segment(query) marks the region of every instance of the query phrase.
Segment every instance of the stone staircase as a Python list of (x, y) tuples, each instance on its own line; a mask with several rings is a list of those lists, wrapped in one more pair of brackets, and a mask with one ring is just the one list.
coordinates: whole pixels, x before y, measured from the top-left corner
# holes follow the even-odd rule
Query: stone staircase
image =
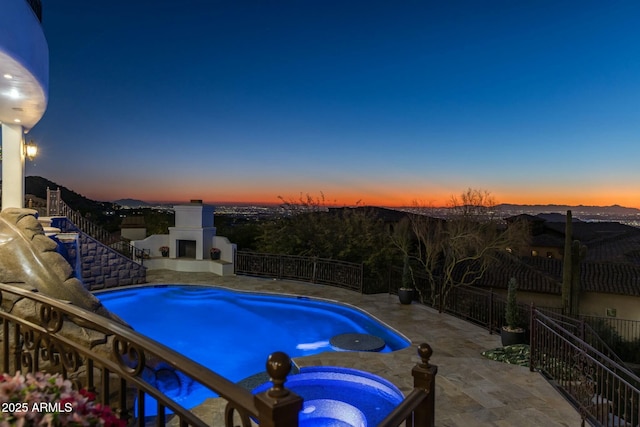
[(43, 227), (45, 234), (54, 237), (72, 249), (75, 245), (77, 256), (77, 262), (75, 268), (76, 274), (88, 290), (96, 290), (128, 285), (146, 283), (146, 268), (142, 264), (144, 257), (136, 257), (136, 250), (127, 242), (121, 242), (119, 238), (87, 220), (80, 213), (73, 210), (61, 200), (57, 199), (57, 212), (52, 212), (47, 206), (47, 211), (50, 216), (42, 216), (38, 218)]
[(53, 220), (49, 217), (38, 217), (38, 220), (42, 226), (46, 236), (53, 236), (57, 235), (61, 233), (61, 229), (54, 227), (51, 226)]

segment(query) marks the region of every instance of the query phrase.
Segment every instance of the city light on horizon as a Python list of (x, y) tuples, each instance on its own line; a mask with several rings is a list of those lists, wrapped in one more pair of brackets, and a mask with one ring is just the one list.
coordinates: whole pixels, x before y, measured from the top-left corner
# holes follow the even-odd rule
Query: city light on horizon
[(630, 208), (640, 209), (637, 199), (632, 195), (628, 197), (623, 194), (614, 194), (599, 198), (589, 198), (579, 194), (568, 196), (562, 194), (530, 193), (523, 195), (495, 192), (488, 188), (468, 186), (450, 193), (438, 193), (426, 191), (422, 193), (399, 193), (392, 197), (377, 197), (369, 195), (336, 191), (336, 192), (321, 190), (283, 192), (273, 191), (271, 197), (261, 193), (239, 190), (235, 192), (229, 191), (197, 191), (186, 189), (169, 193), (164, 191), (149, 192), (133, 191), (126, 191), (110, 193), (98, 193), (77, 191), (87, 197), (100, 201), (113, 201), (123, 199), (132, 199), (141, 200), (148, 203), (163, 204), (187, 203), (191, 200), (201, 200), (208, 204), (271, 206), (280, 204), (284, 201), (298, 202), (308, 196), (315, 200), (322, 200), (322, 204), (329, 206), (375, 206), (396, 208), (417, 206), (438, 208), (451, 206), (452, 197), (459, 197), (468, 188), (480, 189), (488, 191), (496, 204), (534, 205), (609, 206), (617, 205)]

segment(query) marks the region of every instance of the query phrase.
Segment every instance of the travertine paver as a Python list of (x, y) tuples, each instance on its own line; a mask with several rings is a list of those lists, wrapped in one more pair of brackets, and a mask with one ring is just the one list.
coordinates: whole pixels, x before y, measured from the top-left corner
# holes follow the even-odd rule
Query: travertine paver
[[(255, 278), (244, 276), (221, 277), (208, 273), (189, 273), (164, 270), (151, 270), (147, 272), (147, 282), (155, 284), (206, 284), (251, 291), (301, 295), (329, 299), (353, 305), (364, 310), (409, 338), (413, 345), (409, 348), (391, 353), (345, 352), (329, 352), (293, 360), (299, 367), (316, 365), (353, 367), (387, 378), (407, 394), (412, 388), (411, 369), (418, 360), (416, 346), (425, 341), (432, 346), (434, 352), (431, 362), (439, 367), (436, 383), (436, 425), (456, 427), (469, 426), (580, 426), (581, 420), (576, 410), (538, 373), (531, 373), (528, 368), (491, 361), (480, 356), (482, 351), (500, 346), (499, 336), (491, 335), (484, 329), (418, 304), (400, 305), (396, 296), (383, 294), (365, 295), (333, 287), (297, 282)], [(215, 411), (216, 403), (206, 404), (197, 411)]]

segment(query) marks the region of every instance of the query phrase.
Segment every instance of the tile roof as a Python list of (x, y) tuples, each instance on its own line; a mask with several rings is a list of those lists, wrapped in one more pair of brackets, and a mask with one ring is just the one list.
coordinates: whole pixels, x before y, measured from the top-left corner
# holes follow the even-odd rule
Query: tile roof
[[(640, 296), (640, 228), (614, 222), (593, 222), (573, 221), (573, 237), (588, 247), (586, 257), (581, 264), (581, 283), (584, 291), (635, 296)], [(512, 276), (518, 279), (521, 289), (531, 291), (557, 294), (561, 293), (562, 273), (563, 265), (562, 260), (543, 257), (531, 257), (527, 256), (515, 261), (510, 261), (511, 265), (502, 262), (494, 266), (483, 282), (484, 286), (490, 285), (497, 288), (506, 288), (507, 280)], [(554, 217), (538, 215), (537, 218), (547, 218), (543, 225), (544, 232), (531, 236), (531, 247), (564, 247), (565, 221), (553, 221)], [(530, 220), (527, 216), (519, 216)], [(527, 266), (528, 270), (522, 266)]]
[(619, 238), (615, 239), (610, 239), (588, 245), (586, 261), (594, 261), (622, 263), (629, 263), (640, 266), (640, 229), (632, 227), (632, 230)]
[(582, 286), (585, 291), (597, 292), (635, 296), (640, 296), (640, 266), (629, 264), (583, 262), (581, 270), (581, 280)]
[[(514, 277), (518, 280), (519, 288), (525, 291), (555, 294), (561, 294), (563, 264), (562, 260), (539, 257), (523, 257), (518, 260), (503, 261), (495, 265), (488, 271), (480, 286), (486, 287), (505, 288), (510, 277)], [(634, 296), (640, 296), (640, 266), (628, 263), (595, 262), (587, 261), (581, 263), (581, 282), (583, 291)]]
[[(615, 222), (574, 222), (572, 226), (573, 238), (579, 240), (584, 244), (589, 245), (600, 243), (623, 238), (630, 235), (636, 234), (640, 234), (640, 229)], [(563, 237), (565, 233), (565, 223), (555, 222), (547, 222), (543, 224), (546, 229), (561, 234)]]
[[(488, 270), (478, 285), (485, 288), (489, 288), (506, 289), (509, 280), (512, 276), (517, 280), (519, 289), (523, 291), (540, 293), (557, 294), (561, 294), (561, 278), (559, 282), (554, 275), (528, 264), (521, 259), (513, 257), (505, 257), (500, 259), (493, 265)], [(528, 259), (541, 259), (545, 260), (548, 258), (530, 257), (525, 257)]]

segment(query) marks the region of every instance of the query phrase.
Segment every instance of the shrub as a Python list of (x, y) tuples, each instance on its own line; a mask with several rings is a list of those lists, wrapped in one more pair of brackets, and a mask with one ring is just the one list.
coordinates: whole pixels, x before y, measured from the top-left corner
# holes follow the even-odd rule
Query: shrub
[(512, 330), (520, 327), (520, 317), (519, 308), (517, 302), (517, 281), (513, 276), (508, 283), (508, 290), (506, 306), (505, 317), (507, 327)]

